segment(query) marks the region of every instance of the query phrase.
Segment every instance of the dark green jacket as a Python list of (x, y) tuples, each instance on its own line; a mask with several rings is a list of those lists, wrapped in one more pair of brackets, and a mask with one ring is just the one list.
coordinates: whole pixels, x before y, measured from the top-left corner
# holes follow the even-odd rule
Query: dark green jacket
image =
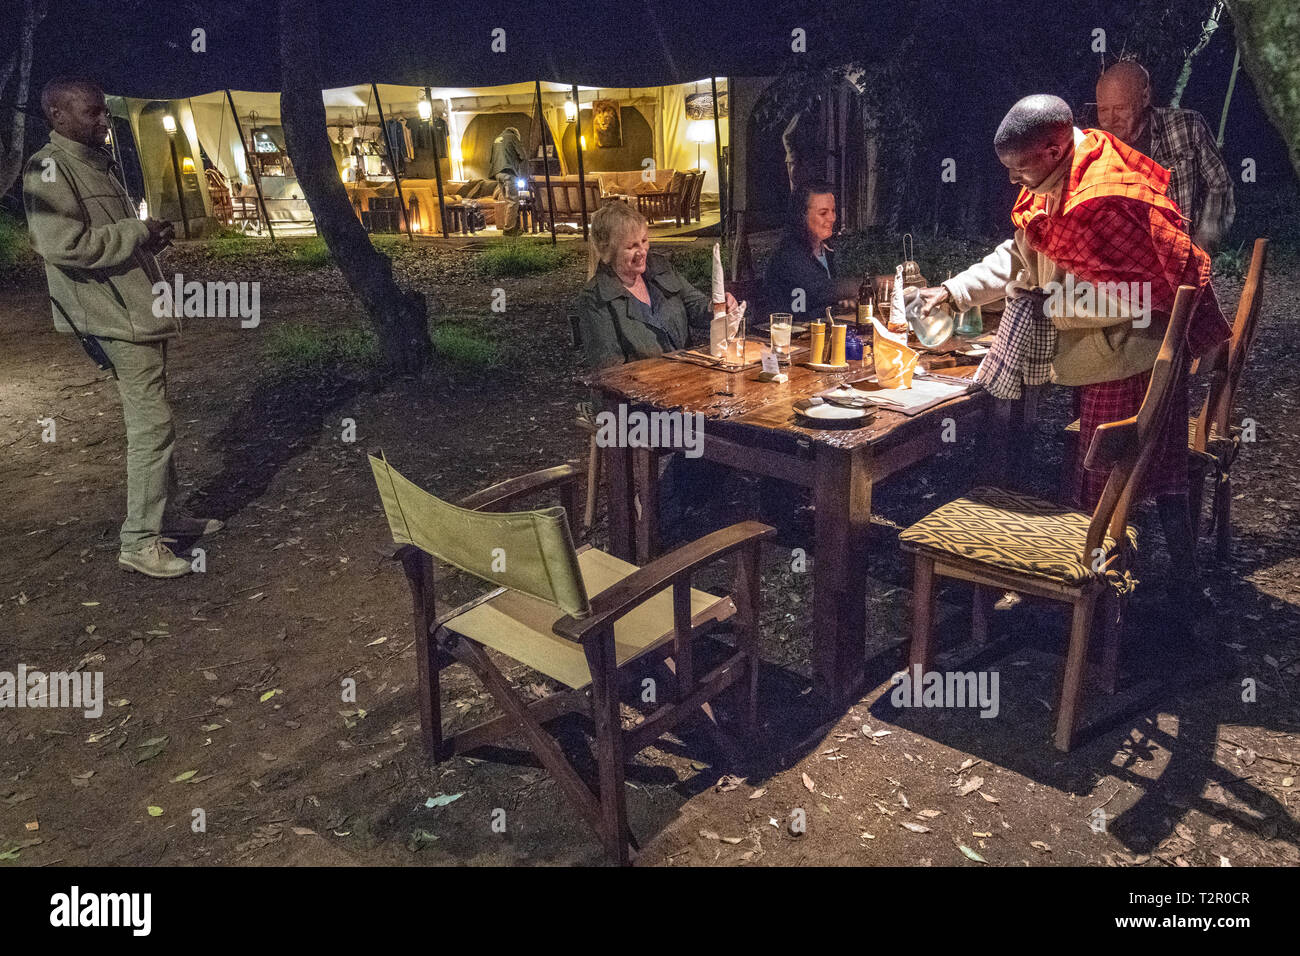
[(690, 343), (690, 328), (702, 331), (706, 340), (712, 317), (711, 299), (692, 286), (664, 256), (650, 253), (644, 275), (647, 286), (654, 285), (662, 297), (659, 316), (664, 326), (663, 330), (655, 329), (637, 317), (632, 294), (608, 265), (602, 263), (579, 295), (578, 308), (581, 335), (588, 365), (592, 368), (601, 368), (656, 356), (665, 352), (687, 347)]
[[(27, 161), (24, 177), (24, 202), (32, 248), (43, 258), (50, 292), (83, 334), (134, 342), (150, 342), (179, 335), (179, 320), (170, 315), (156, 316), (153, 286), (164, 279), (154, 256), (143, 248), (149, 234), (123, 188), (111, 171), (109, 154), (51, 132), (50, 141)], [(72, 332), (60, 313), (51, 305), (56, 330)]]
[(508, 171), (517, 176), (526, 176), (529, 171), (528, 161), (524, 154), (520, 139), (512, 134), (504, 132), (494, 139), (491, 150), (490, 165), (491, 176), (494, 177), (502, 172)]

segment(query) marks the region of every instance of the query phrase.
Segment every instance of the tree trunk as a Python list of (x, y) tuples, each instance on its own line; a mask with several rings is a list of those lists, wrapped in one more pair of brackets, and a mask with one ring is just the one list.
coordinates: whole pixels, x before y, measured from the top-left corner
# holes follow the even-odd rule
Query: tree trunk
[(1186, 54), (1181, 72), (1176, 82), (1169, 106), (1176, 109), (1180, 106), (1182, 96), (1191, 76), (1193, 58), (1203, 50), (1209, 43), (1213, 34), (1217, 30), (1224, 6), (1223, 2), (1216, 2), (1212, 8), (1208, 18), (1202, 25), (1202, 31), (1198, 43)]
[(6, 194), (20, 175), (23, 163), (27, 114), (21, 110), (31, 110), (30, 82), (35, 31), (47, 13), (48, 0), (25, 0), (22, 24), (18, 49), (0, 71), (0, 94), (2, 94), (10, 76), (16, 71), (17, 81), (11, 129), (7, 142), (0, 143), (0, 196)]
[(397, 286), (389, 258), (374, 248), (355, 213), (335, 167), (329, 142), (319, 69), (319, 31), (315, 4), (306, 0), (280, 0), (281, 118), (288, 152), (319, 231), (353, 293), (359, 298), (376, 330), (382, 351), (385, 371), (401, 374), (422, 374), (432, 365), (433, 353), (428, 328), (428, 306), (422, 293)]
[(1293, 5), (1269, 0), (1228, 0), (1238, 46), (1244, 66), (1254, 82), (1265, 111), (1286, 142), (1291, 162), (1300, 176), (1300, 36)]

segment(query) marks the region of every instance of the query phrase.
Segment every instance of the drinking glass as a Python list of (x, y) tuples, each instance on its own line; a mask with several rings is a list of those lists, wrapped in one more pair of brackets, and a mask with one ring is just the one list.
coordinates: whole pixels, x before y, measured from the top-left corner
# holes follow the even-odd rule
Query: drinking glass
[(789, 313), (775, 313), (770, 315), (770, 341), (773, 352), (777, 355), (778, 361), (783, 364), (788, 364), (790, 360), (792, 324), (793, 316)]
[(746, 355), (746, 323), (743, 314), (738, 321), (738, 326), (736, 334), (729, 343), (732, 360), (737, 364), (744, 364)]

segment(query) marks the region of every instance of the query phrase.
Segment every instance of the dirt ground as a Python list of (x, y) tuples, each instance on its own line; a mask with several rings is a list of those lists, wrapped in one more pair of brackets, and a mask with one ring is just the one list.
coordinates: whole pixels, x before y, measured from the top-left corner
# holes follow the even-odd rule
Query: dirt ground
[[(284, 380), (259, 357), (265, 330), (285, 321), (338, 324), (358, 311), (332, 268), (299, 275), (255, 263), (236, 278), (262, 280), (262, 326), (244, 331), (235, 320), (192, 320), (169, 365), (183, 493), (193, 511), (228, 520), (228, 529), (205, 541), (206, 572), (167, 583), (121, 572), (114, 559), (124, 502), (124, 434), (114, 386), (52, 329), (41, 275), (27, 271), (0, 284), (0, 669), (102, 670), (109, 704), (98, 721), (64, 710), (0, 710), (0, 861), (13, 865), (298, 864), (601, 864), (603, 853), (554, 783), (519, 744), (427, 766), (419, 745), (409, 600), (364, 455), (379, 447), (407, 475), (451, 499), (510, 476), (586, 453), (573, 408), (583, 398), (565, 312), (584, 276), (579, 262), (543, 277), (488, 281), (467, 269), (473, 250), (424, 248), (398, 263), (401, 275), (477, 320), (514, 358), (507, 369), (379, 390), (362, 374)], [(939, 631), (949, 666), (1000, 671), (1000, 714), (895, 709), (888, 694), (910, 616), (910, 569), (897, 550), (896, 531), (969, 486), (969, 442), (878, 490), (870, 577), (869, 695), (829, 721), (810, 702), (811, 574), (792, 571), (792, 548), (811, 548), (806, 513), (784, 523), (777, 544), (764, 549), (762, 731), (745, 760), (732, 760), (700, 721), (637, 756), (628, 769), (628, 802), (644, 865), (797, 864), (1215, 866), (1300, 865), (1300, 740), (1300, 547), (1294, 326), (1295, 260), (1278, 256), (1269, 274), (1262, 327), (1237, 413), (1258, 423), (1234, 473), (1235, 556), (1224, 566), (1206, 557), (1203, 580), (1219, 611), (1199, 622), (1220, 652), (1180, 666), (1166, 620), (1160, 533), (1148, 535), (1126, 637), (1123, 690), (1089, 698), (1098, 727), (1079, 750), (1064, 756), (1049, 746), (1050, 713), (1067, 621), (1059, 609), (1025, 604), (995, 613), (993, 646), (974, 664), (957, 640), (969, 630), (969, 593), (955, 586), (940, 593)], [(757, 512), (755, 482), (732, 476), (674, 532), (680, 539)], [(1054, 493), (1069, 396), (1056, 389), (1038, 436), (1031, 477), (1042, 494)], [(458, 666), (444, 676), (444, 716), (464, 727), (492, 713), (486, 693)], [(188, 278), (232, 279), (228, 269), (189, 246), (167, 261)], [(481, 590), (464, 575), (440, 575), (437, 599), (455, 606)], [(570, 717), (559, 723), (566, 749), (582, 757), (585, 723)], [(517, 666), (507, 672), (532, 694), (546, 692), (538, 677)], [(507, 289), (507, 314), (487, 310), (494, 286)], [(43, 443), (38, 418), (55, 418), (58, 440)], [(1240, 281), (1226, 279), (1219, 292), (1234, 307)], [(345, 679), (356, 680), (356, 702), (341, 699)], [(356, 421), (356, 441), (343, 441), (344, 418)], [(725, 730), (733, 709), (724, 698), (717, 708)], [(1247, 677), (1258, 698), (1242, 701)]]

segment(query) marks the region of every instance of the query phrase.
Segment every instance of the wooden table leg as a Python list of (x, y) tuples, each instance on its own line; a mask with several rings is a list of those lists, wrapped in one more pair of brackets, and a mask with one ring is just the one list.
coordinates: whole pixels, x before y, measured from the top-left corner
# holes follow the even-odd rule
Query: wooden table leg
[(865, 587), (872, 488), (868, 453), (864, 448), (852, 451), (818, 446), (814, 487), (815, 527), (813, 668), (815, 693), (831, 708), (847, 704), (854, 693), (860, 691), (865, 680), (865, 648), (867, 624)]
[(635, 509), (634, 505), (635, 487), (632, 449), (611, 446), (604, 449), (607, 480), (607, 509), (611, 554), (627, 561), (636, 561), (635, 522)]
[(659, 554), (659, 455), (651, 449), (635, 449), (632, 454), (635, 492), (640, 506), (635, 512), (635, 527), (634, 538), (637, 564), (643, 565), (648, 563)]
[(980, 484), (998, 486), (1006, 484), (1009, 468), (1009, 443), (1013, 425), (1014, 401), (995, 399), (992, 407), (984, 419), (984, 429), (981, 437), (979, 463), (976, 468), (976, 481)]

